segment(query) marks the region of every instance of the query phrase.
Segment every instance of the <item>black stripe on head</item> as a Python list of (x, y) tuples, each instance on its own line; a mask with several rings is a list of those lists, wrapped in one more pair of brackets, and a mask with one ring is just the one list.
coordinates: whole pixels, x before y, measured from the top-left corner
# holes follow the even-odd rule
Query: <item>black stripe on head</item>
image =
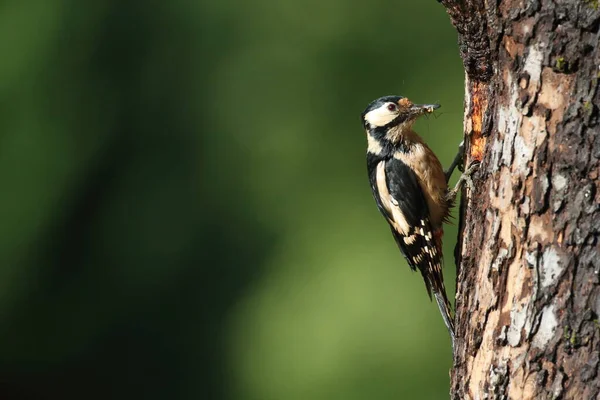
[(366, 108), (361, 115), (364, 120), (364, 117), (367, 113), (380, 107), (384, 104), (390, 102), (397, 103), (402, 99), (405, 97), (394, 95), (390, 95), (388, 96), (384, 96), (377, 99), (371, 102)]
[(397, 116), (394, 120), (385, 125), (380, 127), (376, 127), (372, 128), (373, 131), (377, 131), (380, 132), (384, 135), (389, 129), (409, 120), (410, 115), (405, 113), (402, 113)]

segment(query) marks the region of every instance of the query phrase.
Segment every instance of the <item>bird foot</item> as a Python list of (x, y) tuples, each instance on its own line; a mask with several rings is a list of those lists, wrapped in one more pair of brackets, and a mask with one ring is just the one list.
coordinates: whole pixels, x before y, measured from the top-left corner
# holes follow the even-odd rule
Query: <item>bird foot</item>
[(449, 167), (445, 172), (446, 183), (447, 182), (449, 182), (451, 176), (455, 168), (458, 167), (461, 172), (463, 171), (463, 161), (465, 149), (464, 143), (464, 139), (459, 145), (458, 147), (458, 151), (450, 166)]
[(479, 161), (475, 160), (469, 166), (466, 171), (464, 171), (453, 189), (449, 193), (449, 200), (453, 202), (456, 198), (459, 191), (460, 191), (465, 187), (470, 191), (474, 191), (474, 185), (472, 175), (479, 169), (480, 163)]

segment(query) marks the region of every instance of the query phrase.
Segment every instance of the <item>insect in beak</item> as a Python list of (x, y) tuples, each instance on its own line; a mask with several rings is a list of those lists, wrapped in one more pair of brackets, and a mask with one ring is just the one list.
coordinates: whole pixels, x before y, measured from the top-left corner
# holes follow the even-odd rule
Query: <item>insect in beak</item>
[(433, 111), (441, 107), (439, 104), (420, 104), (416, 105), (414, 105), (410, 108), (411, 112), (414, 116), (419, 116), (424, 114), (433, 113)]

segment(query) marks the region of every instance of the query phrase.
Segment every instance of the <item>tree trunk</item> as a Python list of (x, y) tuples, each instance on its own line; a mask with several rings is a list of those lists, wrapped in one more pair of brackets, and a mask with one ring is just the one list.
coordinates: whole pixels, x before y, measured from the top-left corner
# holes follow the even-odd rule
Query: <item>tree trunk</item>
[(459, 46), (466, 73), (464, 126), (467, 146), (466, 163), (479, 159), (481, 166), (474, 178), (474, 190), (462, 197), (460, 234), (456, 254), (458, 270), (456, 304), (457, 339), (452, 376), (452, 399), (600, 399), (600, 276), (600, 153), (599, 104), (600, 53), (599, 42), (600, 13), (597, 0), (441, 0), (459, 34)]

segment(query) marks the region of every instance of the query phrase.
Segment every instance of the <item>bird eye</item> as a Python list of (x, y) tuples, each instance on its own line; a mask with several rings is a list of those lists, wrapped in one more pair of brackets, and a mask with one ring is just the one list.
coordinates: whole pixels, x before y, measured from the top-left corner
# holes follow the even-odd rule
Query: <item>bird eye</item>
[(390, 103), (389, 105), (388, 103), (387, 109), (390, 111), (397, 111), (397, 107), (398, 108), (396, 104), (392, 103)]

